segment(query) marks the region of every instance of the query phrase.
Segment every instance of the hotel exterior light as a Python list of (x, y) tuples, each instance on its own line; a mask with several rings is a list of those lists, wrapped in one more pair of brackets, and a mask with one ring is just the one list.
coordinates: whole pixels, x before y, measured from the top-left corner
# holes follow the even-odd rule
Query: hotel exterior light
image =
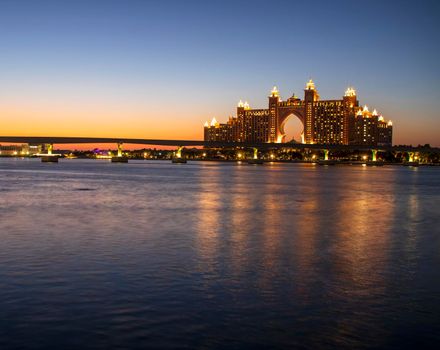
[(308, 83), (306, 85), (306, 90), (315, 90), (315, 85), (312, 79), (310, 79)]
[(348, 87), (346, 91), (345, 92), (345, 96), (347, 97), (351, 97), (356, 96), (356, 90), (352, 87)]

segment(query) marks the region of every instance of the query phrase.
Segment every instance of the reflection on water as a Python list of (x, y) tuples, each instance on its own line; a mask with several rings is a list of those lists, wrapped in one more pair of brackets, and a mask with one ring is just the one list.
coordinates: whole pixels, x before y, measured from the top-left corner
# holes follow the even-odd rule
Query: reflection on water
[(0, 159), (0, 348), (147, 348), (243, 348), (397, 348), (416, 345), (428, 347), (439, 341), (440, 249), (439, 212), (440, 198), (438, 169), (395, 167), (324, 167), (308, 165), (278, 164), (255, 166), (201, 162), (184, 165), (139, 161), (127, 165), (95, 161), (63, 160), (58, 164), (42, 164), (37, 161)]

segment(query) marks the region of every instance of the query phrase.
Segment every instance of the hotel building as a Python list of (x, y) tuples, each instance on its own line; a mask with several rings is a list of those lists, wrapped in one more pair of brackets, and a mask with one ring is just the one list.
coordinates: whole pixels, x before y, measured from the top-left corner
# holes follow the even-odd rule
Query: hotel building
[(293, 116), (297, 117), (303, 123), (302, 143), (311, 144), (332, 144), (383, 145), (392, 145), (392, 121), (386, 122), (382, 116), (378, 115), (377, 111), (369, 112), (367, 105), (361, 108), (357, 99), (356, 92), (353, 88), (348, 88), (342, 98), (338, 100), (321, 100), (314, 83), (311, 79), (306, 85), (304, 92), (304, 99), (302, 100), (294, 94), (284, 102), (275, 86), (268, 97), (268, 109), (252, 109), (247, 102), (238, 102), (236, 117), (230, 117), (226, 123), (221, 124), (214, 117), (210, 123), (206, 122), (204, 126), (204, 141), (263, 143), (285, 142), (286, 135), (284, 129), (286, 122)]

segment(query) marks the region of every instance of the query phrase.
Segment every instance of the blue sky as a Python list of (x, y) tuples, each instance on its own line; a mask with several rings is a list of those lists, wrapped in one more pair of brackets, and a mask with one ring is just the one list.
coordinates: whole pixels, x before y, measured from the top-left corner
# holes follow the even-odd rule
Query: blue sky
[[(395, 124), (395, 143), (428, 143), (440, 145), (440, 125), (438, 113), (440, 105), (440, 46), (440, 5), (435, 1), (136, 1), (42, 1), (0, 0), (0, 121), (6, 134), (56, 134), (65, 135), (182, 138), (203, 138), (202, 122), (215, 116), (220, 122), (234, 112), (238, 99), (247, 99), (253, 107), (266, 107), (268, 92), (275, 83), (285, 98), (295, 92), (301, 96), (305, 81), (312, 76), (323, 99), (341, 97), (348, 84), (355, 86), (361, 103), (376, 108)], [(42, 120), (52, 127), (41, 126)]]

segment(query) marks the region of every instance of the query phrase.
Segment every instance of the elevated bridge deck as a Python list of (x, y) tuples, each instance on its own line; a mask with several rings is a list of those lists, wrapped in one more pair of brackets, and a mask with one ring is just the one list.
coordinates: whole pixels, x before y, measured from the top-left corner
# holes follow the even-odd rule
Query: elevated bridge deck
[(411, 146), (378, 146), (356, 145), (320, 144), (282, 143), (254, 143), (232, 142), (211, 142), (200, 140), (177, 140), (155, 139), (114, 138), (84, 137), (58, 137), (10, 136), (0, 136), (0, 142), (7, 143), (47, 144), (133, 144), (157, 146), (194, 147), (199, 147), (222, 148), (226, 147), (231, 148), (257, 148), (261, 150), (287, 148), (301, 150), (306, 149), (325, 150), (345, 150), (349, 151), (357, 150), (362, 151), (375, 150), (379, 151), (412, 152), (427, 152), (440, 153), (440, 148), (436, 148), (419, 146), (415, 147)]

